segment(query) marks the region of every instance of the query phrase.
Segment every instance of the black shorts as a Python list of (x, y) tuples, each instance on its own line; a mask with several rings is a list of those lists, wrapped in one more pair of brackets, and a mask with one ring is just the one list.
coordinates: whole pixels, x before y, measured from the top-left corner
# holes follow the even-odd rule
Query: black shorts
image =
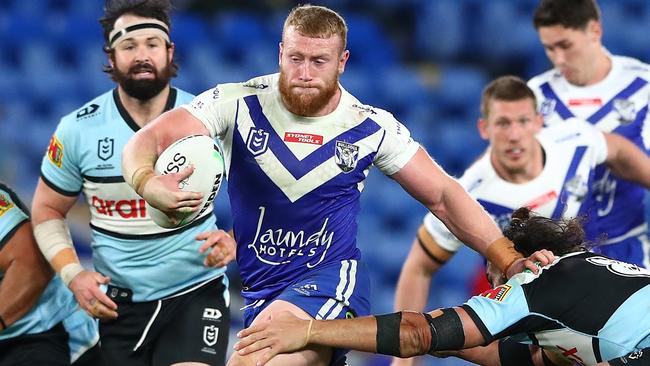
[(13, 338), (0, 341), (0, 366), (31, 366), (35, 365), (62, 366), (70, 366), (70, 352), (68, 344), (68, 335), (60, 322), (59, 324), (47, 331), (40, 333), (23, 335)]
[(223, 283), (223, 277), (221, 276), (203, 283), (191, 286), (170, 297), (155, 301), (134, 303), (130, 301), (131, 291), (110, 286), (106, 292), (118, 306), (118, 319), (100, 322), (99, 329), (102, 355), (105, 365), (166, 365), (182, 362), (200, 362), (212, 365), (224, 365), (227, 351), (230, 323), (230, 311), (226, 302), (227, 288)]

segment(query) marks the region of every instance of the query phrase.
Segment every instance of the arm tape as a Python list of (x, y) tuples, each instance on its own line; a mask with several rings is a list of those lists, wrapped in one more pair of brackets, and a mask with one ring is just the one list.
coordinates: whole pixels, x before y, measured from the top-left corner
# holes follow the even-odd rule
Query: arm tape
[(505, 277), (510, 266), (517, 260), (524, 257), (520, 253), (515, 250), (514, 245), (510, 240), (505, 237), (502, 237), (489, 244), (486, 250), (485, 257), (497, 267)]
[(402, 317), (402, 312), (397, 312), (395, 313), (387, 314), (375, 316), (377, 324), (376, 344), (377, 342), (377, 353), (382, 354), (400, 357), (400, 325)]
[(534, 364), (529, 346), (526, 344), (519, 343), (511, 340), (502, 340), (497, 341), (499, 342), (498, 346), (499, 358), (501, 366), (534, 366)]
[(34, 236), (41, 251), (49, 263), (61, 250), (68, 249), (74, 250), (73, 244), (69, 229), (65, 221), (61, 219), (53, 219), (41, 223), (35, 226), (33, 230)]
[(458, 314), (454, 309), (448, 308), (440, 309), (443, 313), (443, 314), (434, 318), (429, 313), (423, 313), (423, 314), (429, 325), (431, 333), (431, 344), (428, 351), (429, 354), (436, 351), (453, 350), (458, 350), (463, 348), (465, 341), (465, 336), (462, 322)]

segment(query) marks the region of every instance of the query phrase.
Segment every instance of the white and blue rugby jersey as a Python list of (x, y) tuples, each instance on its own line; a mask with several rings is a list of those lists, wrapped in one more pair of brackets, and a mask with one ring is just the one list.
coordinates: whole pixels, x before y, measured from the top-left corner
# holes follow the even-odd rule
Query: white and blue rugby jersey
[[(23, 335), (45, 332), (72, 315), (77, 309), (77, 304), (72, 294), (63, 284), (59, 277), (55, 276), (50, 282), (32, 309), (19, 320), (0, 333), (0, 340), (12, 338)], [(7, 243), (19, 228), (24, 224), (29, 225), (29, 214), (26, 208), (12, 190), (0, 183), (0, 251)], [(89, 317), (85, 316), (84, 322), (93, 322)], [(4, 276), (0, 271), (0, 282)], [(98, 336), (94, 334), (91, 338)]]
[(537, 275), (529, 271), (515, 275), (505, 284), (471, 298), (463, 307), (472, 318), (487, 341), (507, 337), (522, 343), (539, 345), (550, 350), (554, 350), (581, 365), (591, 365), (618, 357), (650, 346), (650, 271), (633, 265), (588, 252), (576, 252), (559, 257), (551, 264), (542, 268)]
[[(553, 218), (568, 218), (590, 213), (592, 206), (589, 192), (593, 182), (594, 168), (607, 159), (607, 145), (603, 134), (584, 121), (576, 120), (571, 125), (547, 127), (535, 136), (545, 152), (545, 163), (541, 175), (528, 182), (519, 184), (506, 181), (499, 176), (490, 162), (490, 149), (464, 173), (459, 182), (486, 210), (503, 230), (509, 223), (512, 212), (525, 205), (542, 216)], [(441, 248), (455, 253), (463, 244), (433, 214), (429, 213), (424, 217), (424, 227)]]
[[(544, 117), (547, 126), (569, 121), (573, 116), (586, 120), (604, 132), (614, 132), (624, 136), (645, 151), (650, 150), (650, 124), (647, 105), (650, 101), (650, 66), (632, 58), (611, 55), (612, 67), (605, 79), (593, 85), (582, 87), (571, 85), (556, 68), (529, 80), (529, 85), (536, 93), (540, 112)], [(642, 233), (648, 229), (645, 223), (644, 188), (613, 176), (604, 165), (597, 169), (594, 190), (597, 202), (597, 214), (599, 218), (599, 230), (608, 234), (608, 243), (616, 243), (628, 237)]]
[(292, 114), (283, 105), (278, 89), (278, 74), (259, 77), (244, 83), (220, 85), (203, 93), (185, 108), (204, 124), (212, 136), (218, 136), (223, 142), (229, 182), (229, 194), (232, 210), (235, 236), (238, 246), (237, 258), (244, 286), (242, 295), (250, 299), (273, 297), (295, 280), (313, 268), (342, 260), (360, 258), (360, 252), (356, 246), (357, 216), (360, 209), (359, 198), (370, 167), (374, 164), (386, 175), (397, 173), (413, 156), (420, 146), (410, 138), (410, 132), (388, 112), (362, 104), (341, 87), (342, 95), (337, 109), (325, 117), (303, 117)]
[[(121, 154), (123, 147), (139, 128), (123, 106), (115, 89), (96, 98), (80, 109), (62, 118), (51, 140), (47, 153), (42, 162), (41, 175), (46, 184), (63, 195), (76, 196), (82, 191), (90, 208), (92, 233), (93, 263), (97, 271), (110, 277), (113, 285), (133, 290), (133, 301), (139, 302), (160, 299), (191, 285), (223, 274), (225, 270), (208, 268), (203, 265), (203, 257), (198, 251), (201, 243), (194, 239), (198, 233), (216, 229), (215, 220), (211, 207), (199, 218), (187, 226), (177, 229), (163, 229), (153, 222), (146, 211), (145, 201), (124, 181), (121, 171)], [(169, 109), (192, 100), (193, 96), (183, 91), (172, 88), (165, 109)]]

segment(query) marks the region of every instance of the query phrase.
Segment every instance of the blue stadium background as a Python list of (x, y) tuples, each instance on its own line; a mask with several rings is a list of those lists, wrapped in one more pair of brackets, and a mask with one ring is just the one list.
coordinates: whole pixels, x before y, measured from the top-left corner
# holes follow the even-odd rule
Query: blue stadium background
[[(528, 78), (550, 67), (530, 21), (537, 0), (332, 0), (311, 2), (329, 6), (341, 12), (348, 22), (351, 57), (341, 83), (362, 101), (392, 111), (450, 174), (459, 175), (486, 146), (475, 130), (481, 89), (493, 77), (509, 72)], [(103, 0), (0, 0), (0, 177), (29, 202), (38, 177), (40, 162), (50, 137), (60, 117), (114, 86), (101, 69), (105, 61), (101, 31), (97, 19), (101, 15)], [(277, 49), (284, 17), (295, 2), (278, 0), (202, 1), (175, 1), (172, 34), (181, 71), (172, 84), (196, 94), (219, 83), (242, 81), (258, 75), (275, 72), (277, 68)], [(374, 313), (391, 312), (398, 274), (425, 209), (403, 192), (399, 186), (375, 170), (370, 176), (363, 197), (363, 207), (359, 220), (359, 244), (372, 270)], [(647, 28), (650, 23), (650, 4), (644, 0), (600, 0), (605, 32), (604, 43), (611, 52), (650, 61), (650, 47)], [(457, 304), (467, 298), (480, 259), (471, 250), (464, 250), (436, 277), (430, 300), (430, 307)], [(73, 233), (80, 251), (87, 261), (89, 233), (86, 208), (73, 209)], [(226, 193), (221, 193), (217, 205), (217, 216), (222, 226), (229, 227), (230, 221)], [(388, 358), (355, 354), (350, 362), (355, 365), (379, 365), (388, 363)], [(241, 327), (236, 280), (233, 286), (234, 331)], [(421, 358), (421, 365), (463, 365), (460, 360)], [(236, 278), (236, 265), (229, 272)]]

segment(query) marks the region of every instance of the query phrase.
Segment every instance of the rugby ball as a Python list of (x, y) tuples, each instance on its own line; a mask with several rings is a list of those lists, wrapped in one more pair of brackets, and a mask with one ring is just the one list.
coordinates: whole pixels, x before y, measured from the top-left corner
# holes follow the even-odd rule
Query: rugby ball
[(159, 175), (178, 173), (190, 165), (194, 165), (194, 172), (187, 178), (179, 183), (179, 189), (183, 191), (198, 192), (203, 193), (203, 198), (199, 210), (191, 213), (176, 213), (173, 217), (179, 221), (174, 224), (165, 213), (147, 204), (147, 210), (154, 223), (163, 228), (178, 228), (188, 224), (198, 217), (202, 216), (210, 207), (219, 190), (222, 181), (224, 177), (224, 161), (222, 151), (218, 144), (210, 137), (203, 135), (192, 135), (183, 138), (173, 143), (161, 153), (155, 164), (155, 172)]

